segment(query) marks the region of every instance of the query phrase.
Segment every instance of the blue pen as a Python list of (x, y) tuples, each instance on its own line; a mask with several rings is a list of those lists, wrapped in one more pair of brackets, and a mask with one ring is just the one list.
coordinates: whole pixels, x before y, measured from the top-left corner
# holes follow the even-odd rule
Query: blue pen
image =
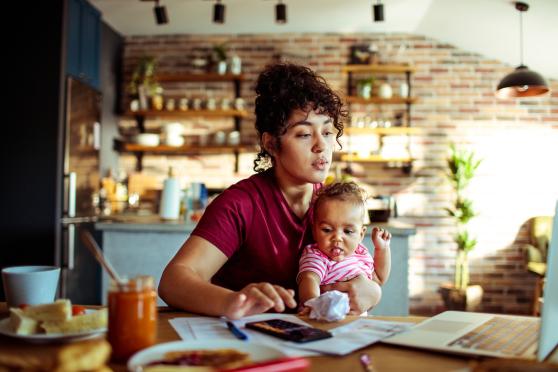
[(248, 335), (241, 331), (235, 324), (230, 321), (226, 321), (226, 323), (228, 328), (235, 337), (241, 340), (248, 340)]

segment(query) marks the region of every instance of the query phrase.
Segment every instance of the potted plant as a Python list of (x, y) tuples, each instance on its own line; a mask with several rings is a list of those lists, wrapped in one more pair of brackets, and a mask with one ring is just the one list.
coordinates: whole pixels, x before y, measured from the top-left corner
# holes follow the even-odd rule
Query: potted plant
[(368, 99), (371, 97), (373, 86), (375, 81), (375, 77), (370, 77), (365, 79), (361, 79), (357, 81), (357, 94), (358, 96), (363, 98)]
[(227, 61), (226, 63), (227, 57), (226, 48), (225, 44), (219, 44), (213, 46), (213, 55), (215, 60), (217, 64), (217, 73), (222, 75), (226, 73), (227, 67)]
[(156, 108), (160, 106), (162, 107), (162, 96), (163, 90), (156, 78), (156, 61), (154, 57), (145, 56), (140, 59), (133, 72), (128, 88), (128, 92), (131, 96), (132, 100), (137, 99), (141, 109), (148, 109), (148, 97), (151, 97), (153, 103)]
[(447, 213), (456, 220), (457, 230), (454, 239), (457, 245), (455, 268), (454, 283), (442, 285), (440, 291), (447, 309), (473, 311), (481, 302), (483, 291), (479, 285), (470, 285), (468, 254), (475, 248), (477, 241), (470, 233), (467, 227), (468, 222), (477, 215), (473, 208), (473, 202), (465, 194), (465, 190), (474, 176), (482, 160), (477, 160), (473, 151), (458, 150), (455, 144), (450, 144), (450, 155), (447, 161), (449, 171), (447, 176), (454, 190), (455, 198), (452, 208), (446, 208)]

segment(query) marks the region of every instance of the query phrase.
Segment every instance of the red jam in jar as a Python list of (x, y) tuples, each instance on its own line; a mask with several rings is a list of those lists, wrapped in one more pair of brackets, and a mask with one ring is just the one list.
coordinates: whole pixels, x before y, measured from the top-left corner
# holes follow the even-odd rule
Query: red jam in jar
[(137, 351), (155, 344), (157, 336), (157, 308), (156, 304), (157, 298), (155, 290), (153, 276), (138, 276), (120, 283), (111, 282), (108, 297), (109, 322), (108, 327), (108, 340), (112, 347), (112, 360), (117, 361), (125, 361)]

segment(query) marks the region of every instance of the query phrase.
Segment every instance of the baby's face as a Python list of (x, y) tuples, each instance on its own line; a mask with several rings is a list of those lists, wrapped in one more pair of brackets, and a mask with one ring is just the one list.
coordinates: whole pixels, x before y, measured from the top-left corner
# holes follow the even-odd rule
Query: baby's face
[(352, 203), (346, 201), (336, 200), (325, 200), (319, 207), (314, 218), (313, 234), (319, 249), (332, 260), (336, 261), (340, 261), (353, 254), (356, 249), (363, 238), (366, 228), (363, 224), (363, 212), (362, 207), (356, 206)]

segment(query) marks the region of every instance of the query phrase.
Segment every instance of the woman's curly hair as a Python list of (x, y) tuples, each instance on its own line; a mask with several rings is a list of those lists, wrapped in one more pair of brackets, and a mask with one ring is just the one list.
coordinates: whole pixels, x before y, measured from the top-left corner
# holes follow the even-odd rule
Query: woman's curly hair
[[(287, 121), (294, 110), (298, 109), (307, 110), (309, 106), (314, 110), (318, 109), (320, 113), (325, 114), (332, 118), (334, 127), (338, 130), (336, 137), (338, 144), (343, 131), (343, 124), (342, 119), (347, 116), (347, 112), (343, 107), (341, 99), (327, 84), (324, 78), (318, 75), (308, 67), (290, 63), (279, 63), (266, 66), (260, 74), (256, 84), (256, 90), (255, 110), (256, 120), (255, 125), (261, 142), (263, 133), (268, 132), (274, 137), (277, 148), (280, 144), (279, 138), (287, 131)], [(254, 171), (262, 172), (271, 166), (271, 156), (260, 143), (261, 148), (254, 162)]]
[(354, 182), (336, 182), (318, 190), (316, 198), (313, 207), (314, 216), (317, 216), (318, 209), (325, 201), (332, 200), (337, 200), (350, 202), (356, 206), (361, 207), (363, 212), (363, 218), (366, 207), (366, 203), (367, 195), (364, 189), (363, 189)]

